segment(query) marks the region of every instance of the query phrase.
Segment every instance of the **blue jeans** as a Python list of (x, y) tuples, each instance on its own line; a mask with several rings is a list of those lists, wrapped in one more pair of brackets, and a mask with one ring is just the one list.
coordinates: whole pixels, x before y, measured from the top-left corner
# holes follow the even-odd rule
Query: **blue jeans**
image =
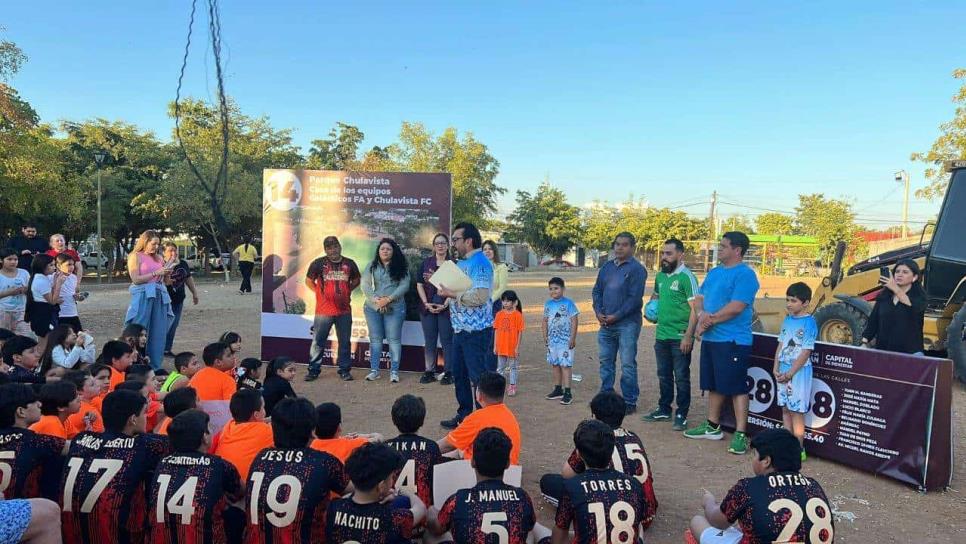
[(389, 311), (385, 313), (381, 313), (366, 306), (364, 312), (368, 327), (370, 344), (370, 370), (379, 371), (383, 340), (388, 340), (390, 355), (390, 371), (398, 372), (401, 359), (402, 348), (401, 337), (402, 328), (405, 317), (405, 305), (401, 300), (392, 304)]
[(690, 371), (691, 353), (685, 354), (680, 351), (680, 340), (657, 340), (654, 347), (655, 351), (660, 391), (660, 397), (658, 403), (658, 408), (662, 413), (671, 415), (671, 405), (674, 400), (676, 388), (677, 404), (677, 413), (683, 417), (687, 417), (690, 405)]
[(164, 350), (166, 352), (170, 352), (173, 347), (173, 343), (180, 320), (184, 305), (184, 299), (180, 302), (176, 303), (173, 300), (171, 304), (171, 309), (174, 314), (171, 323), (167, 332)]
[(616, 377), (616, 358), (619, 352), (621, 363), (621, 392), (626, 405), (636, 406), (639, 393), (639, 388), (637, 380), (637, 364), (636, 359), (637, 343), (641, 327), (641, 322), (627, 319), (607, 327), (601, 327), (598, 333), (598, 342), (600, 366), (601, 391), (613, 391)]
[(339, 372), (348, 372), (351, 367), (351, 335), (352, 319), (351, 312), (337, 316), (316, 315), (314, 321), (314, 339), (310, 353), (311, 357), (309, 364), (308, 373), (316, 375), (320, 373), (326, 345), (332, 326), (335, 326), (338, 343), (338, 350), (337, 361)]
[(475, 404), (474, 391), (481, 375), (485, 369), (488, 333), (486, 329), (478, 331), (467, 331), (454, 333), (453, 345), (452, 370), (456, 397), (458, 404), (457, 416), (462, 419), (469, 415), (474, 410)]
[(425, 371), (436, 371), (438, 358), (438, 343), (442, 346), (444, 362), (444, 368), (445, 372), (451, 372), (453, 332), (449, 311), (437, 314), (429, 313), (421, 315), (421, 323), (425, 341)]

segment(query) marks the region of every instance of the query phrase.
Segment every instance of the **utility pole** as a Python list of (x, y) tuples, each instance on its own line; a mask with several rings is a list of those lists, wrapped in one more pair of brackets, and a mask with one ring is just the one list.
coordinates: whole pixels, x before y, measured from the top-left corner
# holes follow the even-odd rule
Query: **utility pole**
[(718, 251), (718, 247), (717, 242), (718, 238), (717, 209), (716, 211), (717, 197), (717, 190), (713, 191), (711, 200), (710, 217), (711, 226), (710, 228), (713, 260), (711, 264), (712, 266), (717, 263)]
[(904, 194), (902, 218), (902, 237), (905, 238), (908, 236), (908, 211), (909, 199), (910, 181), (908, 172), (902, 170), (895, 173), (895, 179), (897, 182), (904, 183)]

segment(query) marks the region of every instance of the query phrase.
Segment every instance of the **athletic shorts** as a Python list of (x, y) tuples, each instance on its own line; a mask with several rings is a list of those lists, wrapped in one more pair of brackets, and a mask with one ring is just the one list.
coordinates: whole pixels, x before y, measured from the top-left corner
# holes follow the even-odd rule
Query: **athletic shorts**
[(737, 544), (743, 539), (743, 533), (735, 527), (731, 525), (728, 529), (722, 530), (712, 527), (705, 529), (700, 536), (699, 544)]
[(0, 544), (15, 544), (21, 541), (22, 537), (28, 526), (32, 515), (32, 508), (30, 503), (26, 500), (19, 499), (5, 500), (0, 499)]
[(752, 346), (739, 345), (734, 342), (723, 342), (703, 341), (701, 345), (700, 362), (700, 386), (702, 390), (715, 392), (727, 396), (733, 396), (747, 393), (746, 380)]
[(568, 346), (558, 346), (548, 345), (547, 362), (553, 366), (568, 367), (568, 368), (573, 366), (574, 358), (574, 350), (569, 348)]
[[(810, 407), (813, 371), (813, 367), (809, 364), (797, 371), (790, 381), (784, 384), (776, 384), (778, 389), (777, 394), (777, 402), (779, 407), (786, 407), (789, 411), (801, 413), (807, 413)], [(793, 365), (780, 362), (779, 368), (779, 372), (782, 373), (789, 371)]]

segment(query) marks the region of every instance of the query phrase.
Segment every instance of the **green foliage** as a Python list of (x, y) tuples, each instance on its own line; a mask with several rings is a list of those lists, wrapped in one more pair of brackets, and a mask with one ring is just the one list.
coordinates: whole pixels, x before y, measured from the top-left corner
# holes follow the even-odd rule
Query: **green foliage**
[[(925, 176), (929, 183), (926, 187), (916, 190), (916, 197), (932, 200), (943, 197), (949, 180), (949, 175), (943, 171), (943, 161), (966, 158), (966, 83), (964, 83), (951, 100), (956, 104), (954, 118), (940, 125), (940, 134), (927, 152), (916, 152), (911, 154), (911, 160), (919, 161), (931, 165), (926, 169)], [(957, 69), (952, 74), (955, 79), (966, 80), (966, 69)]]
[(580, 241), (586, 248), (605, 251), (610, 248), (613, 238), (617, 234), (620, 217), (620, 213), (615, 207), (595, 199), (592, 205), (582, 212), (582, 225)]
[(831, 262), (836, 244), (840, 241), (852, 242), (857, 229), (851, 204), (843, 200), (827, 198), (821, 193), (806, 195), (799, 195), (799, 204), (796, 208), (795, 228), (802, 234), (815, 237), (819, 243), (822, 253), (823, 260), (827, 263)]
[(759, 234), (768, 235), (790, 235), (795, 233), (794, 226), (794, 219), (790, 216), (781, 213), (773, 212), (767, 212), (758, 216), (755, 221), (755, 232)]
[(361, 166), (357, 158), (358, 148), (364, 138), (364, 133), (356, 127), (342, 122), (337, 122), (336, 126), (330, 131), (328, 139), (317, 139), (312, 141), (312, 145), (307, 158), (306, 167), (311, 169), (334, 170), (358, 170)]
[(645, 200), (629, 197), (619, 208), (597, 202), (584, 213), (583, 217), (581, 241), (589, 249), (608, 250), (617, 233), (624, 231), (631, 232), (637, 238), (639, 251), (651, 251), (658, 250), (668, 238), (677, 238), (685, 242), (706, 239), (710, 234), (708, 221), (689, 217), (684, 211), (646, 206)]
[(747, 234), (752, 234), (756, 232), (751, 222), (746, 216), (739, 214), (730, 217), (722, 222), (722, 232), (738, 231)]
[(548, 254), (558, 259), (575, 245), (579, 239), (581, 227), (579, 209), (566, 202), (566, 195), (559, 189), (553, 187), (545, 180), (533, 195), (525, 191), (517, 191), (516, 201), (518, 206), (508, 218), (511, 225), (510, 234), (514, 239), (527, 243), (539, 255)]

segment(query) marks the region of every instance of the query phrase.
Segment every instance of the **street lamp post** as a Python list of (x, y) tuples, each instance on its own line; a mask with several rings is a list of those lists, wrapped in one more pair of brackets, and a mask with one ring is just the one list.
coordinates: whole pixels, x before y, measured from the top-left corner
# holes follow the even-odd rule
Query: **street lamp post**
[(909, 194), (910, 184), (909, 175), (905, 170), (901, 170), (895, 173), (895, 179), (897, 182), (904, 183), (904, 196), (902, 218), (902, 237), (905, 238), (908, 236), (908, 216)]
[(102, 218), (101, 203), (102, 199), (101, 180), (101, 167), (106, 159), (107, 153), (102, 150), (94, 151), (94, 157), (97, 170), (97, 226), (96, 241), (97, 253), (96, 258), (98, 283), (102, 283), (102, 258), (103, 256), (101, 244), (102, 238)]

